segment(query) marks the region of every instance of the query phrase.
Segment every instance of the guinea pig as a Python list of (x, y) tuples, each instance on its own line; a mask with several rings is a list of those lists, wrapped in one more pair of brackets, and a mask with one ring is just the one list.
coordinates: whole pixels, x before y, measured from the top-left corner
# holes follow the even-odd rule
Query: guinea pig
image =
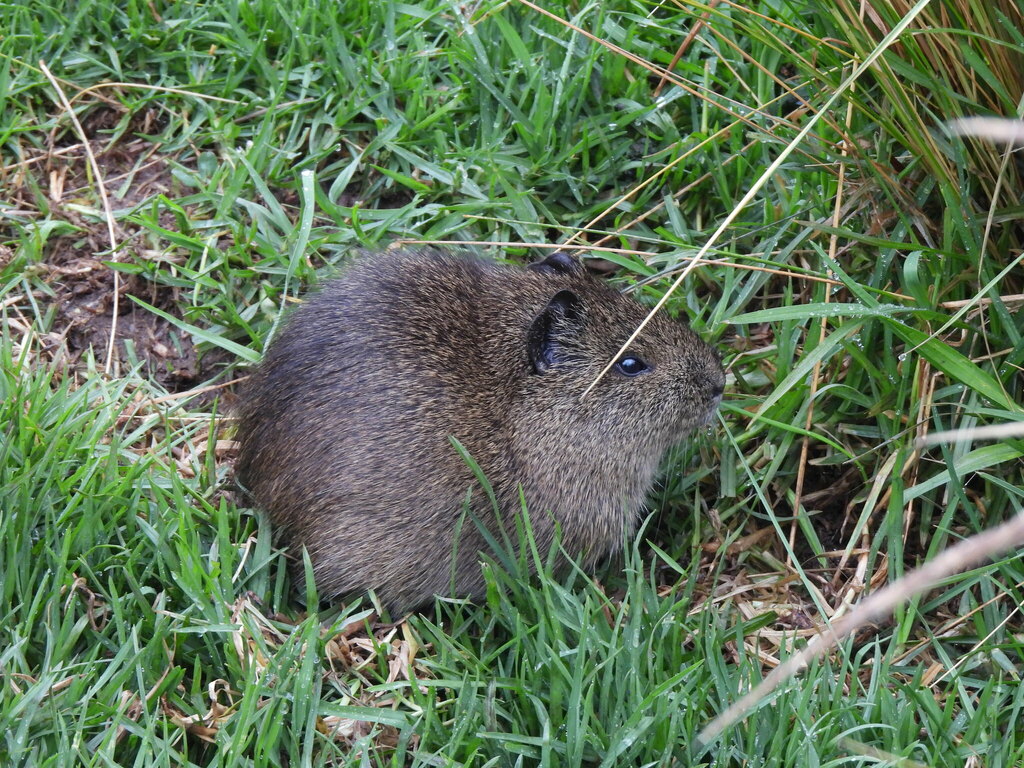
[[(559, 251), (523, 270), (463, 254), (423, 250), (401, 250), (360, 258), (290, 316), (251, 378), (238, 410), (238, 478), (256, 505), (267, 513), (277, 536), (295, 551), (307, 549), (320, 597), (348, 596), (371, 589), (392, 613), (420, 608), (438, 594), (481, 598), (485, 588), (480, 554), (489, 550), (484, 529), (501, 542), (524, 500), (537, 546), (545, 553), (559, 530), (561, 546), (586, 569), (616, 550), (634, 529), (666, 450), (712, 418), (723, 394), (724, 374), (718, 355), (686, 325), (659, 313), (589, 392), (583, 395), (649, 311), (589, 273), (576, 259)], [(485, 476), (494, 494), (491, 498), (451, 438), (459, 442)]]

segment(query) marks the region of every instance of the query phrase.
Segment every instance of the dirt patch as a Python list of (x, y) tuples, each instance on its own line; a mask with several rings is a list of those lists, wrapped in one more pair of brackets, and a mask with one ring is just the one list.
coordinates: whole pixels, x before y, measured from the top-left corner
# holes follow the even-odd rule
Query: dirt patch
[[(116, 290), (118, 295), (115, 356), (124, 366), (142, 362), (148, 375), (172, 392), (190, 388), (200, 381), (204, 370), (194, 344), (168, 321), (140, 307), (128, 297), (135, 296), (173, 315), (178, 316), (175, 292), (132, 276), (121, 275)], [(49, 266), (50, 276), (47, 281), (55, 293), (53, 304), (56, 310), (54, 329), (64, 343), (70, 362), (75, 363), (91, 348), (97, 359), (105, 361), (108, 349), (114, 308), (115, 282), (113, 270), (101, 262), (87, 257), (68, 260), (58, 256)], [(57, 248), (58, 253), (68, 255), (69, 249)]]
[[(141, 362), (144, 372), (172, 392), (189, 389), (206, 378), (230, 356), (216, 352), (200, 356), (188, 335), (179, 331), (172, 323), (138, 306), (130, 297), (134, 296), (179, 318), (178, 289), (161, 286), (136, 275), (117, 273), (104, 261), (135, 262), (144, 246), (143, 227), (119, 220), (113, 227), (117, 249), (112, 255), (109, 230), (95, 179), (89, 171), (86, 150), (69, 130), (56, 138), (51, 135), (47, 149), (25, 148), (19, 162), (3, 168), (0, 181), (9, 192), (11, 204), (24, 218), (57, 225), (43, 243), (41, 262), (30, 266), (53, 293), (36, 298), (49, 305), (54, 317), (48, 338), (50, 356), (75, 366), (90, 348), (101, 363), (106, 361), (112, 327), (116, 338), (113, 353), (122, 370)], [(171, 173), (171, 166), (152, 141), (133, 136), (159, 130), (160, 113), (153, 108), (134, 116), (119, 140), (109, 136), (123, 117), (113, 108), (101, 105), (82, 120), (114, 210), (124, 210), (163, 194), (172, 198), (184, 192)], [(17, 233), (0, 231), (0, 240), (15, 239)], [(173, 220), (160, 223), (173, 229)]]

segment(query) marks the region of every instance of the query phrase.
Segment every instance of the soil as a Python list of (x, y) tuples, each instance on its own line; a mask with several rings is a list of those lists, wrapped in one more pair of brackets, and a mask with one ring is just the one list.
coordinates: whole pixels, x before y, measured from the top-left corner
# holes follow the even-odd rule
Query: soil
[[(123, 220), (115, 223), (116, 256), (112, 257), (106, 217), (81, 213), (82, 208), (102, 211), (102, 204), (85, 150), (73, 132), (67, 130), (46, 149), (25, 148), (18, 162), (0, 167), (0, 184), (7, 192), (12, 207), (22, 212), (48, 208), (48, 219), (64, 221), (76, 228), (69, 233), (49, 237), (43, 246), (41, 263), (29, 266), (52, 291), (52, 296), (37, 295), (37, 300), (54, 313), (47, 346), (51, 356), (75, 367), (90, 348), (99, 364), (105, 364), (112, 325), (116, 336), (114, 355), (122, 372), (137, 360), (148, 376), (173, 393), (186, 390), (209, 378), (230, 356), (216, 352), (199, 355), (190, 337), (131, 300), (132, 295), (179, 318), (177, 289), (158, 285), (139, 276), (116, 272), (103, 262), (144, 259), (144, 228)], [(183, 193), (168, 164), (151, 140), (132, 137), (159, 131), (159, 115), (154, 109), (135, 117), (120, 139), (111, 140), (110, 131), (121, 117), (114, 109), (102, 105), (82, 120), (114, 210), (130, 209), (162, 193), (173, 198)], [(0, 241), (17, 240), (17, 233), (0, 225)], [(117, 323), (112, 322), (117, 291)]]

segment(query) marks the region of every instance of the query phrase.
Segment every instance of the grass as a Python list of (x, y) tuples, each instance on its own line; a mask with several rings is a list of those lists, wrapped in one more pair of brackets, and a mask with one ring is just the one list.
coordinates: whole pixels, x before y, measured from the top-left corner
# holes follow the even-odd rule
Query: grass
[[(520, 3), (269, 2), (43, 3), (0, 6), (0, 762), (6, 765), (773, 765), (1014, 766), (1024, 763), (1021, 560), (1010, 555), (951, 579), (790, 682), (705, 751), (694, 745), (695, 733), (832, 615), (955, 542), (1016, 514), (1024, 496), (1024, 439), (917, 442), (934, 431), (1022, 421), (1022, 173), (1018, 153), (947, 135), (941, 121), (972, 114), (1022, 116), (1024, 25), (1016, 2), (966, 0), (861, 5), (595, 3), (546, 6), (575, 29)], [(519, 578), (517, 563), (494, 567), (487, 602), (471, 607), (445, 601), (395, 627), (374, 620), (371, 603), (320, 606), (311, 585), (292, 584), (266, 524), (231, 493), (230, 407), (235, 388), (288, 304), (359, 251), (403, 239), (511, 243), (478, 250), (523, 260), (541, 252), (525, 244), (580, 239), (622, 268), (617, 280), (652, 303), (852, 70), (909, 13), (909, 28), (819, 120), (668, 302), (722, 350), (731, 376), (719, 426), (673, 451), (643, 533), (600, 579)], [(54, 74), (92, 144), (113, 208), (115, 246), (83, 146), (40, 62)], [(106, 358), (113, 290), (120, 289), (117, 358)], [(643, 65), (666, 68), (681, 50), (667, 83)]]

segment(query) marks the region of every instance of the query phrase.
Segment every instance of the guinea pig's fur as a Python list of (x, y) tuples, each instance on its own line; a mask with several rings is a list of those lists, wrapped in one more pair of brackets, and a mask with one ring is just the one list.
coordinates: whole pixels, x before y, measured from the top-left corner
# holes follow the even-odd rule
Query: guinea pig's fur
[[(307, 548), (321, 597), (348, 595), (372, 588), (390, 611), (414, 610), (438, 595), (483, 596), (480, 552), (489, 549), (479, 526), (464, 516), (467, 494), (471, 511), (501, 541), (500, 519), (511, 521), (525, 499), (537, 545), (545, 553), (559, 525), (562, 545), (586, 568), (616, 550), (633, 529), (666, 449), (709, 420), (721, 397), (725, 378), (717, 354), (686, 325), (657, 314), (618, 362), (584, 398), (583, 393), (649, 311), (589, 274), (574, 258), (559, 252), (525, 269), (433, 250), (403, 250), (361, 258), (290, 317), (251, 379), (239, 408), (237, 476), (287, 545)], [(501, 514), (497, 516), (469, 466), (450, 441), (453, 436), (463, 445), (491, 483)]]

